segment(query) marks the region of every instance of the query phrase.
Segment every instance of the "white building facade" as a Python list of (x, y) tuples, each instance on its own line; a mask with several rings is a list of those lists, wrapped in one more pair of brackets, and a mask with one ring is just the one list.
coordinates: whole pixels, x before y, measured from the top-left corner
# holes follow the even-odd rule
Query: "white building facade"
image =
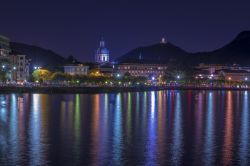
[(134, 63), (120, 63), (122, 64), (118, 64), (117, 69), (119, 73), (124, 74), (128, 73), (132, 76), (141, 76), (145, 77), (154, 76), (163, 76), (165, 73), (167, 69), (167, 65), (163, 64), (152, 64)]
[(27, 59), (26, 55), (16, 54), (12, 54), (11, 52), (10, 43), (10, 39), (6, 37), (2, 36), (0, 36), (0, 66), (2, 71), (6, 72), (6, 77), (8, 81), (14, 81), (18, 82), (23, 81), (27, 81), (29, 77), (29, 71), (30, 61), (31, 60)]
[(78, 64), (76, 65), (68, 65), (64, 66), (64, 73), (66, 73), (72, 75), (87, 75), (89, 70), (89, 66), (84, 65), (82, 64)]
[(9, 55), (11, 56), (11, 60), (12, 76), (12, 80), (14, 80), (18, 82), (24, 82), (28, 80), (30, 75), (29, 73), (31, 72), (29, 71), (30, 65), (30, 60), (25, 56), (27, 55)]
[(10, 47), (10, 39), (6, 37), (0, 35), (0, 56), (3, 57), (7, 57), (9, 54), (11, 50)]

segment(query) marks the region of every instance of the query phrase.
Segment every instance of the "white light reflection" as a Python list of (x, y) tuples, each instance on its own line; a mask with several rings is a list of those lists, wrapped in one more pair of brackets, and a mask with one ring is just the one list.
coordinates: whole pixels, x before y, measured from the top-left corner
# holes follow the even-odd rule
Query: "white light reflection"
[(180, 92), (176, 92), (175, 105), (174, 125), (173, 131), (173, 135), (172, 142), (173, 140), (172, 147), (172, 153), (173, 151), (172, 159), (173, 165), (180, 165), (182, 155), (183, 151), (182, 153), (183, 144), (182, 141), (183, 137), (182, 120), (182, 114), (181, 101)]
[(29, 129), (29, 136), (30, 134), (29, 140), (30, 148), (29, 146), (30, 165), (38, 165), (43, 161), (42, 158), (42, 150), (41, 135), (41, 131), (40, 110), (40, 95), (38, 94), (33, 94), (32, 97), (32, 103), (30, 120)]
[(249, 111), (248, 92), (246, 91), (244, 92), (243, 105), (242, 115), (240, 134), (240, 147), (239, 151), (240, 165), (247, 165), (248, 161), (249, 148), (249, 115), (248, 111)]
[(151, 119), (153, 119), (154, 121), (155, 115), (155, 100), (156, 96), (155, 95), (155, 91), (152, 91), (151, 94)]
[(12, 156), (9, 156), (13, 165), (17, 165), (18, 163), (18, 156), (15, 154), (19, 154), (19, 149), (18, 132), (18, 118), (17, 102), (17, 98), (16, 94), (12, 94), (11, 97), (11, 104), (10, 111), (11, 109), (10, 122), (10, 141), (9, 139), (11, 151), (10, 154)]
[(211, 92), (208, 93), (207, 108), (206, 124), (205, 135), (204, 153), (204, 158), (203, 160), (205, 165), (212, 165), (214, 161), (214, 155), (213, 157), (214, 151), (214, 128), (213, 105), (214, 107), (213, 98), (213, 93)]
[(121, 96), (120, 92), (119, 94), (116, 95), (115, 107), (116, 105), (114, 112), (114, 129), (113, 140), (114, 144), (113, 149), (113, 160), (112, 164), (117, 165), (119, 165), (121, 160), (122, 145), (122, 118), (121, 120), (122, 113)]
[(148, 120), (148, 131), (147, 148), (147, 161), (146, 165), (156, 165), (156, 159), (157, 155), (156, 151), (157, 131), (157, 123), (155, 119), (155, 113), (156, 109), (155, 104), (156, 96), (154, 91), (153, 91), (149, 94), (151, 95), (150, 105), (150, 110), (149, 115), (150, 113), (150, 118)]
[(2, 123), (6, 123), (7, 118), (6, 111), (7, 113), (6, 103), (6, 99), (7, 101), (6, 96), (2, 95), (0, 97), (0, 121), (2, 121)]

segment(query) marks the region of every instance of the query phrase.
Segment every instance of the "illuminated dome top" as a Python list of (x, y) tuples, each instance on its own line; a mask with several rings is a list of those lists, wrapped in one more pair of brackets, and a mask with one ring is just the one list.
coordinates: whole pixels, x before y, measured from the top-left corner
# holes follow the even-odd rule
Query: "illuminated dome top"
[(100, 42), (100, 47), (98, 48), (96, 53), (99, 54), (109, 54), (109, 50), (105, 47), (105, 41), (102, 39)]

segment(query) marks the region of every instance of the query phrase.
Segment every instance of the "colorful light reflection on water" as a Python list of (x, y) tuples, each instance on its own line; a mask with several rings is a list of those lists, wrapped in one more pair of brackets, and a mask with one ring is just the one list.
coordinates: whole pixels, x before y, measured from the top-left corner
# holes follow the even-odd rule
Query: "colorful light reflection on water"
[(125, 165), (230, 165), (250, 165), (249, 153), (250, 143), (249, 136), (250, 132), (249, 123), (249, 92), (245, 91), (153, 91), (151, 92), (144, 92), (109, 94), (10, 94), (0, 95), (0, 165)]

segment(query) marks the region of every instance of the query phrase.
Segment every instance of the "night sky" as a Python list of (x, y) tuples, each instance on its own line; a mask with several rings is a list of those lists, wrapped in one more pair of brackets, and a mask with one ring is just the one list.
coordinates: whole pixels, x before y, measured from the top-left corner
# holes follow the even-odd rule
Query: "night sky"
[(109, 0), (85, 0), (70, 0), (66, 1), (48, 0), (2, 0), (0, 6), (0, 34), (10, 37), (11, 40), (39, 46), (52, 50), (64, 56), (72, 55), (83, 61), (94, 61), (94, 53), (99, 44), (99, 39), (103, 36), (111, 53), (111, 60), (119, 56), (138, 46), (143, 46), (153, 44), (159, 42), (161, 37), (165, 37), (167, 40), (184, 49), (191, 52), (212, 50), (220, 47), (232, 40), (241, 30), (250, 30), (250, 1), (232, 0), (207, 0), (206, 2), (201, 0), (153, 0), (149, 1), (145, 0), (117, 0), (113, 1)]

